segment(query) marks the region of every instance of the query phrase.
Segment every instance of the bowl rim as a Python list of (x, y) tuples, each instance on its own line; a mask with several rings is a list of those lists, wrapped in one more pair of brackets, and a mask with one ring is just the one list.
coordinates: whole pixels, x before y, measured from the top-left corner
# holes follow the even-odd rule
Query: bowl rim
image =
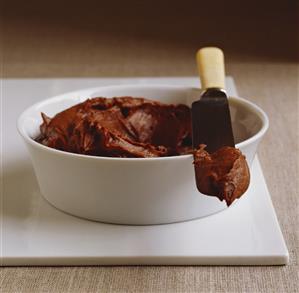
[[(137, 85), (131, 84), (125, 85), (114, 85), (86, 88), (68, 92), (51, 97), (35, 103), (24, 110), (19, 116), (17, 120), (17, 128), (19, 133), (27, 143), (42, 150), (47, 151), (54, 154), (86, 160), (108, 160), (120, 162), (146, 162), (172, 160), (181, 160), (194, 157), (190, 154), (175, 156), (158, 157), (150, 158), (125, 158), (113, 157), (95, 156), (73, 153), (51, 148), (35, 141), (35, 140), (28, 135), (22, 122), (33, 109), (40, 107), (51, 102), (59, 101), (65, 98), (72, 95), (81, 97), (85, 95), (89, 98), (94, 92), (103, 89), (121, 89), (136, 88), (140, 89), (144, 88), (163, 89), (192, 90), (200, 90), (199, 88), (177, 85), (155, 84), (139, 84)], [(227, 98), (235, 103), (239, 103), (244, 105), (247, 107), (260, 118), (262, 122), (262, 126), (258, 132), (249, 138), (237, 144), (236, 143), (236, 148), (246, 147), (253, 142), (259, 140), (265, 133), (269, 127), (269, 120), (267, 114), (258, 106), (252, 102), (240, 97), (229, 97)]]

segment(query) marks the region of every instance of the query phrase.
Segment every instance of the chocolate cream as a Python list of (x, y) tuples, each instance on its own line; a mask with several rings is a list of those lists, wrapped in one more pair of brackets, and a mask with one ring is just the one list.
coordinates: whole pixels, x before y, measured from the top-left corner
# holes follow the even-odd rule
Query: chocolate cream
[(199, 146), (197, 150), (192, 149), (191, 109), (187, 106), (180, 104), (176, 105), (163, 103), (143, 98), (124, 97), (110, 98), (99, 97), (91, 99), (60, 112), (51, 118), (42, 113), (43, 122), (40, 127), (41, 134), (36, 140), (43, 145), (63, 151), (94, 156), (147, 158), (193, 154), (196, 173), (197, 188), (201, 192), (208, 195), (216, 196), (221, 200), (225, 200), (228, 205), (245, 192), (249, 184), (249, 170), (245, 158), (238, 149), (227, 147), (222, 148), (211, 155), (204, 150), (204, 145)]

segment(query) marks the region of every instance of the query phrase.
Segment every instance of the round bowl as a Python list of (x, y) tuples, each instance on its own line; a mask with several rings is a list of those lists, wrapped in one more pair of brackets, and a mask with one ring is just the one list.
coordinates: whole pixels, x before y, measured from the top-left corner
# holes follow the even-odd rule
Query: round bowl
[[(218, 198), (205, 195), (198, 192), (196, 187), (192, 155), (154, 158), (121, 158), (97, 157), (70, 153), (50, 148), (38, 143), (34, 139), (39, 135), (39, 126), (42, 121), (40, 115), (41, 111), (51, 117), (63, 110), (88, 98), (99, 96), (109, 97), (122, 96), (128, 96), (143, 97), (168, 103), (181, 103), (189, 105), (200, 96), (200, 90), (190, 87), (158, 85), (127, 85), (92, 88), (64, 94), (40, 102), (25, 110), (18, 119), (18, 129), (26, 144), (30, 154), (42, 195), (53, 205), (63, 211), (80, 217), (103, 222), (138, 225), (171, 223), (199, 218), (218, 212), (227, 208), (225, 202), (221, 202)], [(241, 98), (229, 98), (229, 102), (236, 145), (245, 155), (250, 166), (256, 153), (258, 145), (266, 131), (268, 127), (268, 119), (264, 111), (254, 104)]]

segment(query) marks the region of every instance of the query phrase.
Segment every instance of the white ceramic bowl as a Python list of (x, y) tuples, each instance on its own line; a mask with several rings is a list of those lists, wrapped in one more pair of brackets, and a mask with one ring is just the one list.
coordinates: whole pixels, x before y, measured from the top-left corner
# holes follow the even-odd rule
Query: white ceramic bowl
[[(57, 208), (74, 215), (93, 220), (112, 223), (141, 225), (146, 224), (158, 224), (182, 221), (206, 216), (220, 211), (226, 208), (226, 204), (217, 198), (204, 195), (197, 192), (195, 180), (192, 155), (156, 158), (118, 158), (96, 157), (69, 153), (53, 149), (42, 145), (33, 140), (39, 133), (39, 126), (41, 122), (40, 112), (44, 112), (49, 116), (53, 116), (59, 112), (90, 97), (101, 96), (107, 97), (122, 96), (126, 95), (144, 97), (169, 103), (182, 103), (190, 105), (199, 95), (199, 90), (190, 87), (151, 85), (130, 85), (125, 86), (114, 86), (94, 88), (68, 93), (45, 100), (32, 106), (23, 112), (18, 121), (18, 128), (28, 148), (39, 184), (41, 192), (46, 199)], [(236, 146), (245, 154), (250, 166), (255, 155), (259, 143), (268, 128), (268, 120), (266, 114), (258, 107), (252, 103), (240, 98), (230, 98), (229, 100)]]

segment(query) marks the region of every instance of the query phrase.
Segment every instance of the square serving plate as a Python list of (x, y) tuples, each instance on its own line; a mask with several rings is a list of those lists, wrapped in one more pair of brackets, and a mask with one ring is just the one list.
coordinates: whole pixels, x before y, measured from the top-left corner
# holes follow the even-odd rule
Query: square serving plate
[[(2, 160), (1, 221), (1, 266), (24, 265), (280, 265), (288, 263), (288, 253), (276, 216), (257, 156), (251, 168), (252, 177), (250, 187), (245, 196), (230, 208), (217, 214), (196, 220), (173, 224), (145, 226), (129, 226), (98, 223), (82, 219), (63, 213), (52, 206), (41, 196), (29, 157), (16, 129), (16, 119), (25, 108), (36, 102), (57, 94), (78, 89), (104, 85), (137, 83), (174, 84), (198, 86), (198, 79), (194, 77), (180, 77), (172, 78), (112, 78), (72, 79), (10, 79), (2, 80), (3, 89), (2, 94)], [(228, 77), (226, 81), (229, 95), (238, 96), (232, 79)]]

